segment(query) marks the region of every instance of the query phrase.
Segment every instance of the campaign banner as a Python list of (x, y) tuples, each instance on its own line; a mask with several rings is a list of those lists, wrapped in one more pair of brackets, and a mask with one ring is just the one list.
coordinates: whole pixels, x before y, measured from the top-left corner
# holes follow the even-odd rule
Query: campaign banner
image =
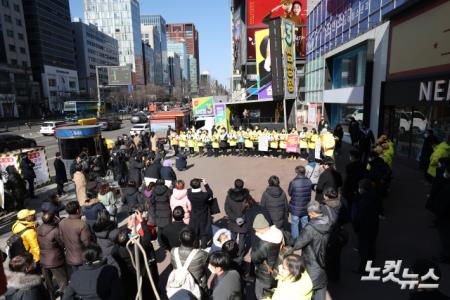
[(283, 59), (284, 81), (284, 95), (285, 99), (295, 99), (297, 90), (296, 85), (296, 68), (295, 37), (295, 23), (287, 19), (282, 19), (281, 27), (282, 41), (282, 55)]
[(227, 128), (227, 114), (226, 105), (222, 103), (218, 103), (214, 105), (215, 124), (216, 126), (220, 126), (226, 128)]
[(286, 148), (286, 152), (293, 153), (298, 153), (299, 138), (298, 134), (289, 134), (287, 137)]
[(214, 115), (213, 106), (214, 102), (212, 97), (203, 97), (199, 98), (193, 98), (192, 101), (192, 111), (194, 116), (197, 117), (201, 117), (212, 116)]
[(271, 69), (270, 46), (269, 29), (264, 29), (256, 32), (255, 33), (256, 46), (256, 50), (257, 84), (259, 90), (264, 86), (271, 83), (272, 79)]
[(38, 147), (36, 148), (30, 148), (8, 152), (4, 153), (0, 155), (0, 171), (6, 172), (6, 167), (13, 165), (20, 173), (19, 160), (19, 155), (22, 153), (27, 153), (28, 158), (35, 164), (34, 169), (36, 176), (34, 183), (35, 187), (41, 186), (49, 182), (50, 178), (45, 151), (43, 147)]
[(258, 151), (262, 151), (267, 152), (269, 149), (269, 136), (264, 134), (263, 134), (259, 136), (258, 141)]

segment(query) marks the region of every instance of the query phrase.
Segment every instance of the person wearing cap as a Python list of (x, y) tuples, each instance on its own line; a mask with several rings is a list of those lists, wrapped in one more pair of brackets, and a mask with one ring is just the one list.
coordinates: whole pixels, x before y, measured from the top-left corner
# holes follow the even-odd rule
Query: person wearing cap
[(257, 299), (262, 299), (264, 290), (275, 287), (275, 280), (272, 274), (274, 269), (277, 267), (278, 257), (281, 244), (283, 241), (283, 233), (274, 225), (270, 226), (269, 222), (266, 219), (263, 214), (257, 214), (253, 222), (253, 227), (255, 231), (256, 238), (252, 242), (251, 259), (255, 266), (255, 273), (256, 277), (255, 286), (255, 294)]
[(308, 273), (313, 283), (313, 300), (326, 300), (326, 291), (328, 282), (325, 267), (326, 250), (329, 238), (330, 230), (330, 225), (328, 217), (323, 215), (320, 203), (316, 201), (311, 201), (308, 206), (307, 209), (310, 220), (306, 226), (301, 231), (294, 245), (293, 250), (302, 250), (302, 254), (306, 267)]
[(326, 188), (331, 187), (338, 191), (343, 184), (343, 181), (341, 175), (335, 168), (335, 162), (333, 158), (329, 157), (325, 157), (324, 161), (324, 170), (321, 174), (319, 178), (318, 182), (316, 186), (316, 200), (322, 203), (323, 199), (323, 192)]
[(36, 211), (34, 210), (23, 209), (18, 212), (17, 216), (17, 220), (12, 227), (12, 234), (20, 234), (24, 246), (26, 251), (30, 253), (33, 257), (34, 261), (38, 262), (40, 259), (40, 251), (37, 236), (35, 221), (35, 217)]

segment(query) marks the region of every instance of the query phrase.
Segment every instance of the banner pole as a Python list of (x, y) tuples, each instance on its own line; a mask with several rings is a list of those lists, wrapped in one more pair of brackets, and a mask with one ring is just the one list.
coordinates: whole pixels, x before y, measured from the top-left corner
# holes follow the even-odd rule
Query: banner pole
[(284, 121), (284, 128), (287, 132), (288, 129), (287, 128), (287, 116), (286, 103), (286, 99), (284, 96), (283, 101), (283, 105)]

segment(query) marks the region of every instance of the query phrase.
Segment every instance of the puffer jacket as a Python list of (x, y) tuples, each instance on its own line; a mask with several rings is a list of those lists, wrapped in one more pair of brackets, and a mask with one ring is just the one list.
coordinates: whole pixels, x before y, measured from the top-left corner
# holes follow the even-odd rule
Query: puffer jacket
[(106, 227), (100, 227), (95, 224), (93, 227), (93, 231), (95, 235), (97, 244), (99, 245), (102, 250), (102, 258), (106, 259), (107, 263), (116, 267), (120, 272), (120, 268), (116, 260), (112, 256), (112, 251), (114, 247), (116, 239), (120, 231), (118, 230), (116, 222), (110, 222)]
[(282, 188), (274, 186), (268, 186), (262, 196), (261, 200), (260, 205), (266, 208), (270, 215), (272, 221), (274, 225), (276, 225), (279, 229), (283, 230), (288, 220), (288, 206), (287, 197), (285, 193)]
[(130, 209), (135, 205), (142, 202), (143, 198), (142, 195), (136, 187), (127, 187), (125, 190), (125, 194), (123, 198), (123, 203)]
[(83, 248), (88, 246), (91, 242), (91, 232), (87, 224), (83, 221), (79, 215), (71, 215), (60, 221), (59, 226), (60, 236), (63, 242), (65, 248), (66, 256), (66, 260), (67, 264), (73, 266), (77, 266), (82, 264), (82, 254)]
[(239, 226), (236, 222), (237, 219), (240, 218), (244, 219), (243, 204), (245, 199), (249, 196), (249, 192), (247, 188), (241, 189), (237, 189), (233, 188), (229, 189), (225, 202), (225, 212), (228, 217), (228, 229), (233, 232), (238, 233), (244, 233), (248, 230), (246, 224)]
[(62, 242), (60, 238), (58, 225), (57, 221), (52, 224), (43, 224), (37, 228), (37, 233), (38, 233), (37, 237), (39, 245), (40, 251), (40, 261), (41, 265), (45, 268), (54, 268), (62, 266), (65, 264), (64, 250)]
[(4, 296), (6, 300), (44, 300), (49, 299), (48, 293), (46, 291), (42, 283), (41, 277), (40, 275), (28, 274), (20, 272), (12, 272), (5, 269), (5, 273), (7, 280), (8, 288)]
[[(9, 173), (8, 174), (8, 179), (6, 183), (5, 184), (5, 189), (10, 190), (11, 190), (11, 195), (14, 200), (22, 205), (27, 195), (26, 185), (24, 181), (16, 171), (13, 172)], [(20, 209), (23, 207), (17, 207)]]
[(184, 218), (183, 220), (185, 224), (189, 224), (190, 214), (191, 209), (192, 211), (192, 207), (190, 202), (187, 196), (187, 189), (180, 190), (176, 189), (174, 189), (172, 193), (172, 195), (170, 199), (170, 206), (173, 213), (174, 208), (178, 206), (179, 206), (183, 207), (185, 214), (184, 213)]
[(430, 159), (429, 167), (428, 168), (427, 173), (433, 177), (436, 177), (436, 170), (440, 158), (444, 158), (449, 157), (450, 145), (448, 145), (448, 143), (444, 141), (439, 144), (435, 147)]
[(325, 267), (321, 261), (318, 261), (319, 253), (324, 254), (319, 256), (324, 258), (326, 254), (326, 246), (328, 242), (330, 231), (330, 226), (328, 217), (324, 216), (312, 220), (302, 229), (294, 245), (294, 250), (302, 249), (302, 256), (304, 259), (307, 271), (310, 276), (313, 283), (313, 289), (319, 289), (327, 286), (327, 277)]
[(129, 178), (128, 176), (129, 181), (134, 181), (138, 187), (139, 186), (142, 184), (142, 178), (141, 171), (144, 166), (142, 162), (138, 161), (134, 158), (130, 160), (129, 165)]
[(97, 219), (98, 214), (101, 210), (105, 209), (104, 205), (97, 200), (99, 199), (91, 199), (91, 200), (88, 205), (88, 203), (87, 203), (81, 207), (81, 212), (82, 214), (85, 218), (86, 223), (92, 228), (92, 227), (95, 223)]
[(155, 159), (153, 163), (144, 169), (144, 177), (148, 178), (161, 179), (161, 170), (162, 166), (161, 163), (161, 159)]
[(37, 236), (36, 228), (34, 222), (20, 221), (18, 220), (12, 227), (13, 234), (17, 234), (24, 231), (21, 235), (22, 240), (25, 248), (33, 257), (35, 261), (40, 261), (40, 251)]
[[(206, 263), (208, 258), (208, 253), (200, 249), (199, 248), (191, 263), (188, 268), (188, 270), (192, 275), (196, 281), (202, 287), (206, 287), (207, 281), (206, 275), (207, 265)], [(186, 247), (182, 245), (178, 249), (179, 254), (181, 263), (184, 265), (187, 258), (193, 249), (193, 248)], [(176, 248), (171, 249), (171, 263), (174, 268), (176, 267), (175, 257), (174, 256), (174, 252)]]
[(311, 192), (312, 184), (310, 180), (304, 176), (297, 175), (290, 183), (288, 189), (288, 193), (291, 198), (289, 205), (289, 210), (291, 214), (295, 216), (302, 217), (307, 215), (307, 206), (311, 199)]
[(167, 186), (163, 185), (156, 185), (153, 192), (151, 199), (152, 207), (154, 211), (154, 217), (155, 225), (159, 227), (163, 227), (171, 223), (172, 217), (171, 209), (170, 204), (170, 190)]
[(255, 265), (255, 274), (257, 279), (261, 281), (265, 284), (274, 287), (275, 283), (275, 280), (268, 268), (268, 266), (273, 269), (277, 268), (278, 257), (281, 243), (283, 239), (283, 234), (274, 224), (269, 230), (262, 234), (256, 233), (256, 238), (252, 242), (252, 248), (251, 257), (252, 261)]
[(300, 279), (294, 282), (292, 276), (284, 277), (279, 275), (277, 278), (278, 283), (273, 295), (270, 299), (273, 300), (285, 300), (291, 298), (295, 294), (295, 299), (300, 300), (311, 300), (312, 295), (312, 291), (313, 285), (310, 277), (307, 271), (304, 271), (301, 275)]

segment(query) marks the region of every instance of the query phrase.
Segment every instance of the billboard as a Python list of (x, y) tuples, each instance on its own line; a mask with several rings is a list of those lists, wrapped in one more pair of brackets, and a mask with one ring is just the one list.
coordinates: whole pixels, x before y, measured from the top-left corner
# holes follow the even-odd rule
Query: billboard
[(296, 83), (295, 44), (295, 24), (291, 20), (285, 19), (281, 19), (282, 54), (283, 60), (284, 82), (284, 95), (285, 99), (296, 99)]
[(242, 63), (242, 59), (241, 52), (242, 46), (241, 40), (242, 42), (242, 35), (243, 31), (242, 29), (243, 25), (241, 19), (241, 11), (240, 6), (233, 14), (233, 30), (232, 34), (233, 50), (233, 63), (234, 69), (239, 69)]
[(204, 97), (200, 98), (193, 98), (192, 103), (192, 107), (193, 115), (196, 117), (202, 117), (213, 116), (214, 114), (213, 108), (214, 102), (212, 97)]
[(108, 66), (107, 68), (106, 66), (108, 73), (108, 85), (132, 85), (131, 70), (130, 66)]
[(215, 124), (217, 126), (227, 127), (227, 116), (226, 105), (222, 103), (219, 103), (214, 105)]
[(280, 0), (247, 0), (247, 24), (248, 28), (247, 33), (247, 58), (251, 60), (255, 59), (255, 31), (265, 28), (267, 28), (269, 21), (278, 17), (282, 17), (290, 20), (294, 22), (296, 27), (296, 44), (297, 58), (303, 58), (306, 53), (306, 41), (307, 9), (307, 0), (291, 1), (281, 1), (289, 4), (280, 4)]
[(272, 78), (271, 71), (270, 44), (269, 33), (269, 29), (258, 30), (255, 34), (256, 48), (257, 77), (257, 84), (259, 90), (264, 86), (271, 83)]

